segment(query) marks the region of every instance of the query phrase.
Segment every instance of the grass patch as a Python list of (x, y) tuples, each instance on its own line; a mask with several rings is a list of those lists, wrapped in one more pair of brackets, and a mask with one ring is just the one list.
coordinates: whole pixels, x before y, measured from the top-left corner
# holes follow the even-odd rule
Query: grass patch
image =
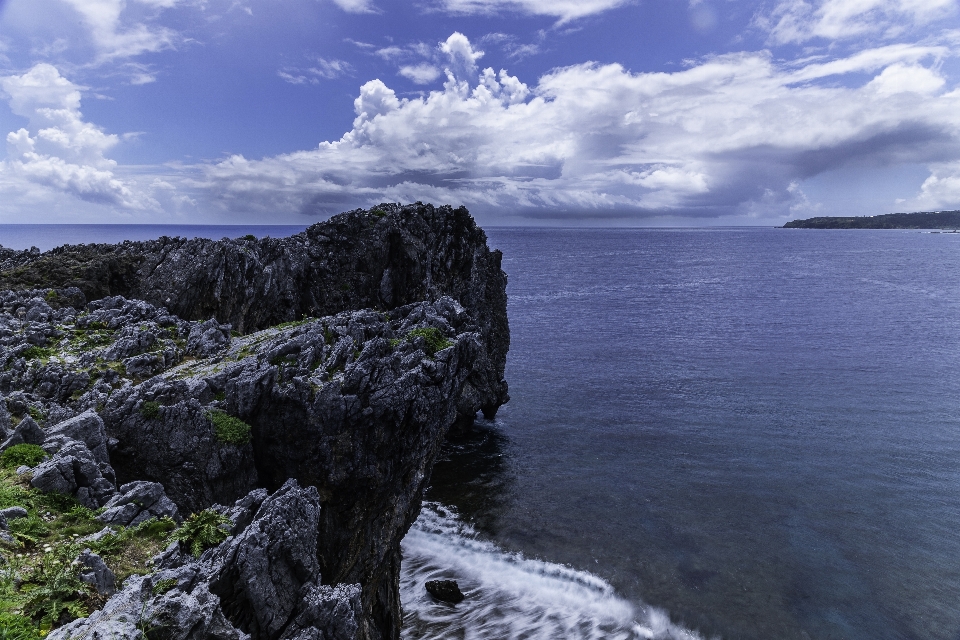
[(220, 410), (214, 410), (207, 413), (207, 417), (213, 425), (217, 439), (221, 442), (226, 444), (241, 445), (247, 444), (251, 438), (251, 426), (243, 421)]
[(423, 338), (425, 350), (428, 356), (432, 357), (437, 352), (453, 345), (453, 343), (445, 337), (439, 329), (432, 327), (423, 327), (414, 329), (408, 332), (404, 338), (390, 340), (391, 347), (396, 347), (404, 341), (412, 342), (418, 337)]
[(21, 352), (21, 356), (27, 360), (45, 359), (50, 357), (53, 353), (52, 349), (40, 347), (35, 345), (32, 345)]
[(40, 640), (55, 626), (70, 619), (87, 615), (104, 600), (78, 579), (82, 566), (72, 564), (83, 548), (90, 548), (101, 556), (117, 577), (118, 585), (130, 575), (149, 573), (148, 560), (165, 548), (177, 524), (169, 519), (151, 520), (133, 528), (119, 528), (117, 533), (105, 536), (96, 542), (81, 544), (76, 539), (103, 529), (104, 524), (95, 520), (96, 512), (81, 505), (72, 497), (56, 493), (46, 494), (32, 488), (10, 470), (0, 464), (0, 507), (21, 506), (28, 511), (27, 517), (8, 520), (10, 531), (17, 542), (14, 548), (7, 544), (2, 551), (8, 562), (0, 566), (0, 640)]
[(45, 413), (40, 409), (34, 406), (28, 406), (28, 413), (33, 420), (37, 422), (41, 422), (45, 417)]
[(140, 412), (143, 417), (149, 420), (159, 419), (160, 415), (160, 403), (153, 401), (146, 401), (141, 404)]
[(291, 321), (282, 323), (274, 326), (274, 329), (280, 330), (303, 325), (308, 323), (314, 320), (314, 318), (304, 316), (299, 320)]
[(180, 542), (189, 549), (194, 556), (198, 556), (206, 549), (219, 544), (225, 540), (229, 534), (225, 527), (232, 524), (231, 520), (224, 515), (208, 509), (191, 515), (183, 524), (183, 525), (172, 534), (171, 538)]
[(33, 467), (40, 463), (47, 455), (45, 451), (38, 445), (24, 443), (15, 445), (5, 450), (0, 456), (0, 466), (10, 469), (15, 469), (22, 465)]

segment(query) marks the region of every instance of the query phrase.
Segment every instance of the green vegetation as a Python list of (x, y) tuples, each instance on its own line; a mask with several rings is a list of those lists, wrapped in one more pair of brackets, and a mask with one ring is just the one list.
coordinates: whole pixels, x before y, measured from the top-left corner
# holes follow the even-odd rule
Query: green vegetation
[(414, 329), (407, 333), (403, 339), (393, 339), (389, 342), (393, 348), (405, 341), (411, 342), (419, 337), (423, 338), (425, 350), (428, 356), (432, 357), (437, 352), (453, 345), (453, 343), (446, 338), (439, 329), (432, 327)]
[(250, 241), (256, 241), (257, 239), (256, 235), (251, 234), (247, 234), (242, 237), (242, 239)]
[(140, 412), (143, 417), (150, 420), (157, 419), (160, 417), (160, 403), (153, 401), (146, 401), (141, 404)]
[(303, 316), (300, 320), (290, 321), (279, 324), (274, 326), (273, 329), (281, 330), (306, 324), (314, 320), (315, 319), (311, 317)]
[(382, 210), (382, 209), (377, 208), (370, 211), (370, 214), (378, 218), (382, 218), (387, 216), (388, 214), (387, 212)]
[(21, 352), (21, 356), (27, 360), (44, 359), (48, 358), (54, 353), (51, 349), (39, 347), (40, 346), (32, 345)]
[(223, 528), (232, 524), (229, 518), (219, 513), (208, 509), (191, 515), (182, 526), (173, 533), (171, 537), (187, 547), (194, 556), (199, 556), (205, 549), (220, 544), (229, 536), (228, 530)]
[(45, 298), (48, 303), (53, 303), (57, 301), (59, 297), (57, 293), (54, 289), (51, 289), (46, 292)]
[(243, 421), (220, 410), (214, 410), (207, 413), (207, 417), (213, 425), (217, 439), (221, 442), (226, 444), (243, 445), (248, 443), (251, 438), (251, 426)]
[(960, 211), (936, 211), (938, 212), (899, 213), (871, 216), (849, 217), (819, 217), (801, 220), (795, 220), (785, 224), (783, 228), (835, 229), (960, 229)]
[(40, 463), (47, 455), (45, 451), (38, 445), (24, 443), (15, 445), (5, 450), (0, 456), (0, 466), (10, 469), (15, 469), (22, 465), (33, 467)]
[(177, 584), (177, 580), (173, 578), (166, 579), (160, 580), (153, 585), (152, 592), (155, 595), (161, 595), (171, 590)]
[(28, 413), (33, 420), (37, 422), (41, 422), (45, 418), (45, 414), (42, 410), (38, 408), (33, 406), (28, 406)]
[(103, 601), (89, 586), (79, 581), (80, 566), (73, 563), (83, 549), (88, 547), (101, 556), (117, 577), (118, 584), (131, 575), (148, 573), (148, 560), (165, 548), (176, 525), (171, 519), (151, 520), (131, 528), (121, 528), (95, 542), (83, 544), (77, 542), (78, 538), (101, 530), (105, 525), (95, 520), (96, 513), (69, 496), (53, 493), (45, 494), (31, 487), (8, 468), (0, 455), (0, 508), (19, 506), (27, 509), (27, 517), (8, 520), (9, 529), (17, 543), (3, 546), (2, 552), (7, 561), (0, 566), (0, 640), (40, 640), (53, 626), (74, 618), (88, 615), (90, 611), (102, 605)]

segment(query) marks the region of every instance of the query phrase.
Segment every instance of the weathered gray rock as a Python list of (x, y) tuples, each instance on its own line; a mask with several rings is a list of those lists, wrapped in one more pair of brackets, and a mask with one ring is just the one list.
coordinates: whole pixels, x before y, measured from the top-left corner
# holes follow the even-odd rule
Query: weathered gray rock
[(18, 506), (12, 506), (0, 510), (0, 515), (7, 520), (19, 519), (20, 518), (27, 517), (28, 513), (25, 508)]
[(74, 496), (84, 506), (95, 509), (105, 505), (116, 493), (115, 480), (112, 469), (109, 464), (99, 464), (87, 446), (82, 442), (68, 439), (59, 450), (50, 458), (45, 460), (32, 470), (31, 486), (45, 492), (54, 492)]
[(68, 440), (76, 440), (84, 443), (92, 454), (97, 463), (103, 465), (109, 465), (109, 456), (107, 446), (107, 436), (103, 421), (94, 410), (90, 409), (83, 413), (53, 426), (46, 430), (44, 439), (41, 444), (46, 446), (58, 443), (64, 443)]
[(156, 482), (136, 481), (121, 486), (116, 494), (109, 501), (104, 504), (105, 511), (96, 518), (107, 524), (122, 526), (135, 526), (152, 518), (170, 517), (177, 522), (181, 521), (177, 507), (167, 496), (162, 485)]
[(26, 416), (20, 422), (14, 430), (13, 434), (8, 437), (0, 446), (0, 451), (3, 451), (15, 445), (22, 444), (28, 444), (41, 445), (45, 438), (44, 432), (30, 416)]
[[(26, 251), (7, 254), (0, 264), (0, 288), (21, 289), (77, 286), (91, 301), (119, 295), (148, 302), (189, 320), (206, 320), (213, 317), (245, 334), (284, 322), (366, 308), (392, 309), (425, 300), (432, 301), (446, 295), (462, 304), (481, 334), (484, 352), (465, 388), (460, 408), (461, 422), (469, 422), (478, 409), (491, 417), (508, 398), (503, 373), (510, 341), (506, 313), (506, 276), (501, 269), (501, 252), (488, 249), (485, 235), (465, 209), (418, 204), (403, 206), (387, 203), (368, 211), (358, 210), (336, 216), (289, 238), (220, 240), (164, 238), (155, 241), (102, 245), (64, 246), (45, 253)], [(104, 322), (112, 329), (111, 318), (100, 314), (88, 322)]]
[[(499, 253), (488, 250), (485, 236), (463, 209), (384, 205), (377, 212), (352, 211), (289, 239), (219, 241), (170, 239), (113, 246), (65, 247), (49, 253), (0, 251), (0, 282), (20, 286), (44, 280), (80, 284), (93, 300), (82, 313), (66, 305), (67, 290), (0, 291), (0, 388), (13, 415), (42, 411), (45, 425), (67, 422), (92, 409), (102, 418), (110, 462), (120, 482), (159, 482), (182, 514), (248, 496), (229, 508), (235, 538), (254, 526), (267, 499), (257, 487), (277, 490), (291, 477), (318, 490), (314, 555), (322, 579), (302, 581), (298, 599), (288, 600), (290, 578), (223, 593), (226, 599), (245, 602), (240, 609), (224, 608), (208, 582), (180, 573), (170, 597), (157, 599), (148, 580), (117, 595), (113, 612), (124, 612), (121, 595), (127, 593), (130, 615), (149, 610), (172, 625), (183, 623), (195, 637), (244, 637), (249, 632), (228, 622), (241, 609), (262, 628), (273, 628), (269, 612), (281, 600), (291, 622), (281, 633), (302, 639), (354, 634), (341, 624), (344, 610), (355, 612), (355, 636), (368, 640), (399, 638), (399, 544), (418, 511), (439, 446), (452, 424), (469, 425), (478, 409), (491, 416), (507, 398), (503, 371), (508, 343), (505, 284)], [(103, 497), (77, 479), (106, 474), (92, 451), (101, 446), (64, 435), (43, 442), (54, 458), (43, 464), (39, 482), (101, 505)], [(104, 515), (109, 522), (132, 524), (152, 513), (133, 500), (117, 497)], [(259, 556), (227, 563), (237, 575), (254, 575), (253, 565), (274, 560), (268, 544)], [(163, 571), (188, 571), (175, 546), (157, 560)], [(230, 338), (229, 324), (248, 335)], [(20, 321), (34, 307), (36, 320)], [(118, 618), (106, 616), (99, 621), (112, 626)], [(197, 321), (181, 320), (166, 308)]]
[(187, 341), (187, 348), (190, 353), (202, 356), (209, 356), (230, 345), (230, 332), (232, 327), (228, 324), (222, 325), (215, 319), (211, 318), (205, 322), (192, 326)]
[(319, 496), (314, 488), (302, 489), (292, 480), (268, 498), (260, 489), (229, 508), (218, 509), (246, 517), (253, 510), (256, 517), (229, 539), (196, 559), (179, 551), (173, 544), (154, 574), (129, 578), (120, 592), (110, 598), (102, 610), (51, 632), (50, 640), (74, 638), (139, 638), (137, 630), (149, 627), (151, 640), (304, 640), (357, 640), (361, 635), (360, 588), (356, 585), (322, 585), (316, 553), (320, 507)]
[(116, 591), (116, 579), (114, 574), (109, 568), (100, 556), (94, 553), (89, 549), (84, 549), (76, 560), (83, 566), (79, 574), (80, 581), (93, 586), (97, 593), (104, 596), (112, 596)]

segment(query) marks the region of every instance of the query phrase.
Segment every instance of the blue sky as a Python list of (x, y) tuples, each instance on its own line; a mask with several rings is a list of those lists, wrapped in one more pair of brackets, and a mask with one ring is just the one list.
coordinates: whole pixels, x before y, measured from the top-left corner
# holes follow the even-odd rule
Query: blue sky
[(799, 217), (960, 208), (960, 0), (421, 0), (0, 0), (0, 133), (6, 139), (0, 159), (0, 222), (304, 223), (385, 201), (466, 205), (484, 224), (685, 225), (778, 224)]

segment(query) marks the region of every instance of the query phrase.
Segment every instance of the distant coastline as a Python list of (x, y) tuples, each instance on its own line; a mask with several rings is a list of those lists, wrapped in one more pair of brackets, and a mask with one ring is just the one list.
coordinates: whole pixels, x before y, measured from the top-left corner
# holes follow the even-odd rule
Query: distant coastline
[(872, 216), (850, 217), (818, 217), (801, 220), (794, 220), (785, 224), (783, 228), (822, 229), (960, 229), (960, 210), (948, 211), (925, 212), (911, 213), (897, 213)]

